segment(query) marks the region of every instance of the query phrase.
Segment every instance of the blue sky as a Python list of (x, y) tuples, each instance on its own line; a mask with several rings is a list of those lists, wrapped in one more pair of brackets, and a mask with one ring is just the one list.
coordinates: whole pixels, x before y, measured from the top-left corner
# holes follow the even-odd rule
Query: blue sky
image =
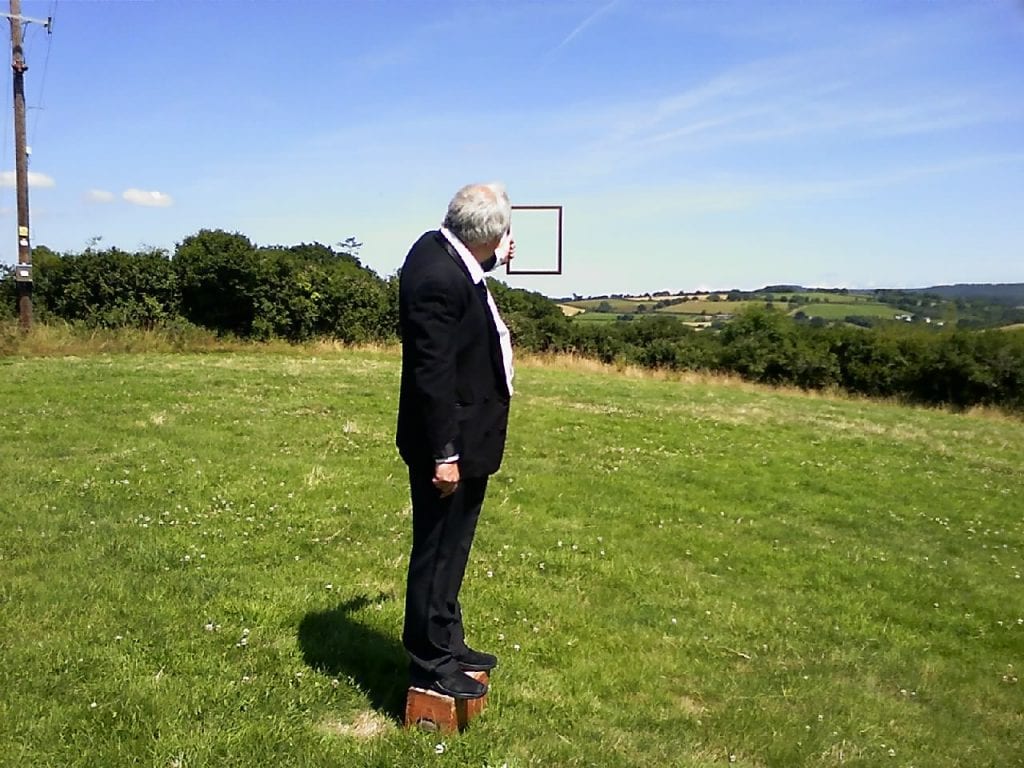
[[(234, 0), (23, 0), (23, 15), (56, 18), (52, 37), (35, 24), (26, 30), (33, 243), (80, 251), (92, 237), (131, 251), (143, 245), (168, 248), (203, 227), (240, 231), (261, 245), (361, 240), (363, 261), (383, 275), (392, 274), (419, 233), (437, 226), (451, 194), (466, 181), (504, 180), (515, 203), (564, 205), (564, 275), (506, 278), (509, 283), (554, 295), (757, 287), (769, 283), (862, 287), (1024, 281), (1024, 4), (1016, 0), (965, 2), (845, 2), (596, 0), (567, 2)], [(0, 261), (16, 260), (14, 193), (9, 172), (0, 177)], [(13, 135), (9, 116), (3, 132), (2, 169), (13, 170)], [(9, 81), (0, 108), (12, 111)]]

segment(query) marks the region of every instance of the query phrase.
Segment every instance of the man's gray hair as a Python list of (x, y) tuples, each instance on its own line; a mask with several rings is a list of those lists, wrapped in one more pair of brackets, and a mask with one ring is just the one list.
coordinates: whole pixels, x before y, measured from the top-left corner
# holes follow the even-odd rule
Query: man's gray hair
[(486, 244), (499, 240), (509, 228), (511, 217), (511, 203), (505, 187), (502, 183), (469, 184), (459, 190), (449, 204), (443, 225), (465, 244), (474, 246)]

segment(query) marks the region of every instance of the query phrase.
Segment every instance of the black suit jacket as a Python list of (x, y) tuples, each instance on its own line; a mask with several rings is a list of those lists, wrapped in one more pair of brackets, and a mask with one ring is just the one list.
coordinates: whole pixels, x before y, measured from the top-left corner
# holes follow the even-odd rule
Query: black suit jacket
[(503, 457), (510, 399), (495, 323), (486, 301), (486, 289), (483, 283), (475, 285), (460, 257), (438, 230), (425, 233), (411, 248), (400, 272), (399, 315), (402, 340), (402, 370), (396, 444), (403, 459), (411, 466), (432, 466), (435, 460), (459, 454), (460, 475), (467, 477), (487, 476), (497, 471)]

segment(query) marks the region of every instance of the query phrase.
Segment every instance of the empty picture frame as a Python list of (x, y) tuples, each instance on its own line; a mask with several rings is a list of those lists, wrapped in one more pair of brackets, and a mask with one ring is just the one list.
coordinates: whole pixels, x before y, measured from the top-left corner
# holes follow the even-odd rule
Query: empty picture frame
[(513, 205), (512, 232), (516, 246), (516, 257), (506, 264), (506, 275), (562, 275), (562, 237), (563, 207), (559, 205)]

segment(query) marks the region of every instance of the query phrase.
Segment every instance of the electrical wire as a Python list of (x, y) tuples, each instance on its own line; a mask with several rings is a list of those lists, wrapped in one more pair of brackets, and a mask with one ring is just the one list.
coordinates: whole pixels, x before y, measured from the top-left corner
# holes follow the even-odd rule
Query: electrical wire
[(57, 0), (53, 0), (49, 14), (49, 18), (51, 26), (46, 30), (47, 36), (47, 44), (46, 53), (43, 66), (43, 72), (40, 81), (39, 93), (31, 130), (29, 140), (30, 145), (34, 142), (40, 114), (44, 109), (44, 103), (45, 87), (47, 79), (48, 66), (52, 44), (52, 24), (55, 17), (57, 5)]

